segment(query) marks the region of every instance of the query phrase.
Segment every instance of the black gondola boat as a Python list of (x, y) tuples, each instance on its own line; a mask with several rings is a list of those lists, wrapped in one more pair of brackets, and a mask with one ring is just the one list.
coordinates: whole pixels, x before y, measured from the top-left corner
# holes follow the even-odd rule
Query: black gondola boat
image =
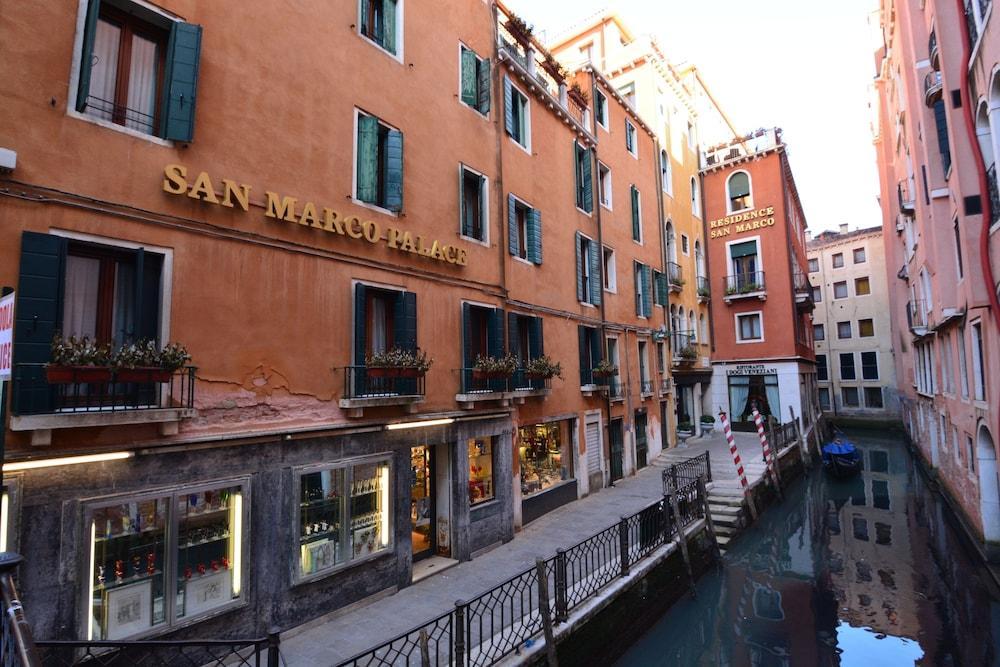
[(862, 460), (860, 453), (853, 443), (838, 438), (822, 447), (822, 464), (827, 473), (838, 478), (845, 478), (853, 476), (861, 470)]

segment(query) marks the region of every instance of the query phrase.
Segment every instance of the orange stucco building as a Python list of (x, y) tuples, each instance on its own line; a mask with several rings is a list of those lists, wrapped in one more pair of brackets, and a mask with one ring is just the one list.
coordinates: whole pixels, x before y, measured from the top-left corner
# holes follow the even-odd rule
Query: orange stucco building
[[(1, 85), (0, 144), (7, 169), (0, 176), (0, 283), (16, 289), (13, 372), (5, 414), (3, 547), (32, 555), (21, 570), (20, 585), (38, 637), (218, 636), (228, 628), (286, 628), (412, 580), (422, 557), (469, 560), (538, 515), (632, 473), (659, 452), (666, 438), (671, 373), (660, 346), (667, 323), (656, 136), (593, 67), (560, 72), (532, 36), (511, 33), (502, 5), (460, 0), (447, 12), (400, 0), (300, 9), (257, 4), (251, 16), (192, 1), (81, 0), (11, 8), (0, 20), (0, 54), (10, 67)], [(52, 348), (56, 333), (95, 340), (118, 358), (113, 365), (96, 350)], [(598, 206), (598, 162), (614, 170), (614, 209)], [(601, 87), (615, 132), (596, 131), (594, 100)], [(146, 340), (155, 351), (174, 341), (184, 345), (192, 358), (162, 356), (142, 356)], [(545, 360), (560, 364), (561, 377), (545, 377)], [(136, 616), (114, 612), (135, 601)]]
[(791, 418), (790, 407), (796, 418), (810, 420), (817, 414), (815, 365), (810, 314), (814, 307), (806, 270), (805, 219), (788, 162), (780, 129), (755, 132), (737, 141), (713, 147), (706, 152), (703, 172), (709, 269), (713, 292), (721, 296), (712, 301), (713, 341), (713, 396), (715, 409), (728, 412), (734, 428), (753, 430), (752, 408), (783, 423)]

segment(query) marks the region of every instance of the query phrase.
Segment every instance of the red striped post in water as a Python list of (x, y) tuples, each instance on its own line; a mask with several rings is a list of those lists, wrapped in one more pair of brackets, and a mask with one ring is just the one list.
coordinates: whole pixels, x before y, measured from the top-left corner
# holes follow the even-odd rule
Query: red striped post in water
[(754, 405), (752, 412), (757, 431), (763, 451), (763, 455), (767, 470), (770, 475), (779, 496), (782, 495), (778, 473), (776, 469), (774, 458), (770, 448), (764, 428), (762, 417)]
[(757, 520), (757, 512), (745, 473), (726, 412), (721, 410), (719, 413), (723, 429), (736, 469), (738, 475), (753, 519)]

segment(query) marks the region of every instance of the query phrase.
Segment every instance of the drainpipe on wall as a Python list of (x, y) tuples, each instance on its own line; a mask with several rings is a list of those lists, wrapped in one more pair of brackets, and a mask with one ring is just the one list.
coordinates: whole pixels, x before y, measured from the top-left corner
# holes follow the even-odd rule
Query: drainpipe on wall
[[(665, 217), (663, 209), (664, 205), (661, 160), (661, 148), (658, 138), (654, 137), (656, 159), (654, 161), (655, 178), (658, 207), (658, 236), (660, 240), (661, 258), (661, 271), (669, 283), (669, 275), (667, 271), (667, 252), (665, 234)], [(668, 352), (668, 360), (662, 360), (664, 369), (664, 375), (673, 378), (673, 369), (667, 362), (672, 361), (671, 336), (666, 336), (665, 347)], [(670, 298), (670, 291), (668, 286), (667, 295), (667, 302), (661, 305), (665, 330), (669, 331), (670, 325), (668, 317)], [(669, 437), (672, 431), (665, 425), (661, 425), (661, 433), (666, 433), (669, 441), (661, 443), (661, 450), (665, 450), (670, 447)], [(663, 420), (670, 414), (669, 409), (666, 414), (660, 412), (660, 416)], [(657, 358), (657, 369), (661, 360)], [(653, 289), (655, 294), (656, 287), (654, 284)], [(676, 396), (671, 395), (676, 401)], [(671, 159), (668, 154), (667, 159)]]
[[(606, 340), (606, 300), (603, 293), (604, 271), (603, 250), (604, 250), (599, 185), (599, 169), (597, 153), (597, 130), (596, 103), (591, 110), (592, 122), (591, 126), (594, 130), (594, 144), (592, 159), (592, 188), (597, 195), (594, 208), (596, 214), (597, 232), (600, 256), (600, 274), (598, 278), (601, 282), (601, 299), (599, 308), (601, 322), (600, 329), (602, 357), (607, 353)], [(604, 400), (606, 413), (605, 426), (607, 434), (608, 449), (609, 455), (608, 459), (610, 464), (610, 427), (612, 404), (610, 386)], [(594, 99), (594, 93), (596, 89), (596, 79), (591, 65), (590, 71), (591, 99)], [(609, 470), (609, 486), (615, 486)], [(594, 188), (594, 178), (598, 178), (598, 188)]]
[[(980, 242), (980, 261), (984, 279), (986, 280), (991, 309), (998, 331), (1000, 331), (1000, 299), (997, 294), (996, 285), (990, 260), (989, 243), (992, 214), (985, 162), (975, 129), (972, 106), (969, 94), (969, 69), (967, 65), (971, 57), (971, 43), (967, 21), (960, 19), (963, 55), (960, 92), (966, 128), (978, 174), (982, 207), (982, 218), (983, 226)], [(955, 0), (959, 17), (964, 18), (965, 7), (963, 0)], [(1000, 414), (998, 414), (996, 428), (994, 434), (1000, 433)], [(994, 436), (995, 443), (1000, 441)]]

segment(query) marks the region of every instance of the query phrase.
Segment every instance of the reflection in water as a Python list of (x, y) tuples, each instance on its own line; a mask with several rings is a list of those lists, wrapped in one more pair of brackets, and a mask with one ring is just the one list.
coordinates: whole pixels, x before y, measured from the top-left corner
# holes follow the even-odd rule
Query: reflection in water
[(1000, 659), (997, 642), (1000, 632), (1000, 598), (990, 580), (966, 550), (939, 498), (929, 492), (902, 442), (865, 431), (852, 439), (862, 450), (865, 465), (862, 474), (846, 482), (828, 479), (818, 470), (787, 493), (785, 503), (766, 512), (759, 523), (742, 535), (725, 558), (725, 568), (705, 575), (698, 584), (698, 598), (681, 600), (621, 658), (619, 665), (709, 665), (763, 667), (801, 665), (993, 665)]

